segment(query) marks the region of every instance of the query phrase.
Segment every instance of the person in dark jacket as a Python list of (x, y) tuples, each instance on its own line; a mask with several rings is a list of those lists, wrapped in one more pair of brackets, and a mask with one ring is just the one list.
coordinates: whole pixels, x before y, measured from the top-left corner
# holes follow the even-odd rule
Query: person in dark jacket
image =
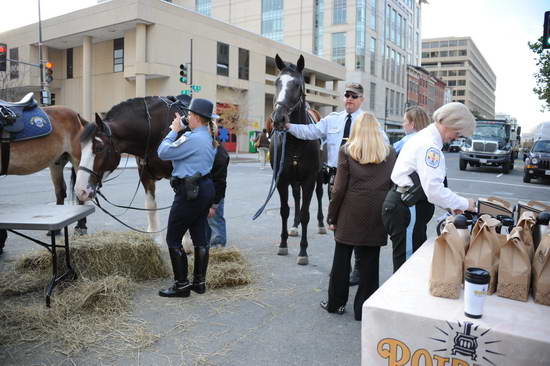
[(335, 249), (328, 291), (328, 300), (321, 303), (321, 307), (331, 313), (343, 314), (349, 296), (350, 259), (355, 246), (355, 255), (359, 255), (359, 284), (354, 303), (355, 320), (361, 320), (363, 302), (379, 288), (379, 257), (380, 247), (387, 244), (387, 235), (382, 222), (381, 210), (385, 197), (391, 186), (391, 174), (396, 158), (395, 150), (385, 142), (377, 120), (372, 114), (366, 112), (360, 115), (353, 126), (350, 139), (340, 148), (337, 171), (327, 219), (330, 229), (335, 231)]
[(211, 174), (215, 190), (214, 200), (209, 210), (208, 216), (209, 232), (209, 238), (210, 248), (221, 247), (225, 247), (227, 242), (226, 223), (224, 216), (224, 202), (226, 187), (227, 170), (230, 159), (228, 154), (224, 147), (220, 144), (217, 149)]
[(261, 162), (261, 168), (259, 169), (263, 169), (266, 167), (268, 156), (267, 154), (269, 150), (270, 142), (268, 136), (267, 130), (268, 129), (264, 128), (261, 134), (256, 137), (255, 142), (255, 146), (258, 150), (259, 154), (259, 159)]

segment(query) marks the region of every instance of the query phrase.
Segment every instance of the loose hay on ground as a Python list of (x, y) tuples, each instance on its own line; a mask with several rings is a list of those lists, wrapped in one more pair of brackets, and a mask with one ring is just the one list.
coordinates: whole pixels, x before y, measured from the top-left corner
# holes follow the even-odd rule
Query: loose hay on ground
[[(74, 239), (71, 248), (71, 259), (80, 280), (58, 285), (52, 298), (52, 308), (45, 308), (43, 290), (48, 284), (51, 274), (51, 256), (49, 252), (33, 253), (18, 261), (15, 271), (0, 275), (0, 345), (31, 343), (48, 345), (50, 349), (69, 355), (75, 354), (85, 348), (101, 353), (110, 354), (123, 350), (144, 348), (156, 342), (160, 336), (152, 333), (142, 322), (128, 318), (128, 311), (135, 286), (134, 281), (150, 280), (169, 277), (169, 272), (158, 247), (148, 236), (135, 233), (100, 233)], [(208, 287), (212, 289), (244, 285), (253, 282), (248, 263), (236, 248), (211, 250), (207, 281)], [(65, 271), (64, 250), (58, 250), (59, 271)], [(192, 270), (193, 261), (190, 257), (190, 274)]]

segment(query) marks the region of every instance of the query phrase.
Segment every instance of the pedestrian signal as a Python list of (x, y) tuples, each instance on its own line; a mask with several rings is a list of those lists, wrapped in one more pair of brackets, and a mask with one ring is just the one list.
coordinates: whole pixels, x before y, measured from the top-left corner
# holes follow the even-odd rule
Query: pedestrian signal
[(46, 77), (45, 79), (46, 83), (51, 83), (53, 80), (53, 63), (48, 61), (45, 65), (46, 73)]
[(543, 49), (549, 49), (550, 47), (550, 11), (546, 11), (545, 14), (543, 38), (542, 43)]
[(7, 55), (7, 45), (4, 43), (0, 43), (0, 71), (6, 71)]
[(186, 84), (188, 83), (188, 68), (186, 64), (180, 64), (180, 82)]

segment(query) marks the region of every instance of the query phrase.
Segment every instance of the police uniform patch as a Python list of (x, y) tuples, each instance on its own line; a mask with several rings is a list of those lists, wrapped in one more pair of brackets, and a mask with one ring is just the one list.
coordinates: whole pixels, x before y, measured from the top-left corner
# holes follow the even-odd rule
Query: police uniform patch
[(426, 165), (427, 165), (433, 168), (437, 168), (439, 166), (441, 158), (441, 152), (435, 148), (432, 147), (427, 150), (425, 158)]
[(185, 134), (183, 135), (175, 141), (170, 144), (171, 147), (177, 147), (184, 143), (187, 139), (187, 137)]

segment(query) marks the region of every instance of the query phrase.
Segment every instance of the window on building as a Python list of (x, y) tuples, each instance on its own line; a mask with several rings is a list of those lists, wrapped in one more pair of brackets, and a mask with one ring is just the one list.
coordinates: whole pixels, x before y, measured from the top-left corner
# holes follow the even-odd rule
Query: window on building
[(432, 51), (431, 53), (430, 51), (430, 56), (431, 58), (435, 58), (439, 56), (439, 52), (437, 51)]
[(249, 50), (245, 49), (239, 48), (239, 57), (238, 61), (239, 65), (239, 76), (238, 74), (239, 79), (245, 80), (249, 80)]
[(450, 50), (449, 53), (449, 57), (456, 57), (457, 55), (457, 51), (455, 50)]
[(333, 0), (333, 24), (345, 24), (346, 22), (346, 13), (347, 7), (346, 0)]
[(457, 40), (449, 40), (449, 47), (457, 47)]
[(456, 80), (449, 80), (447, 83), (448, 86), (456, 86)]
[(457, 83), (458, 86), (465, 86), (466, 84), (466, 80), (458, 80)]
[(448, 76), (457, 76), (457, 71), (455, 70), (449, 70), (448, 72)]
[(465, 90), (457, 90), (457, 94), (455, 95), (460, 96), (465, 96)]
[(18, 59), (19, 61), (18, 52), (18, 48), (12, 48), (9, 50), (10, 68), (10, 79), (15, 79), (19, 78), (19, 64)]
[(332, 61), (344, 66), (345, 66), (346, 42), (346, 32), (337, 32), (332, 34)]
[(402, 23), (403, 19), (401, 15), (397, 15), (399, 16), (396, 19), (396, 42), (401, 48), (402, 46), (402, 39), (401, 35), (402, 29)]
[(366, 42), (365, 38), (366, 26), (366, 0), (356, 0), (356, 18), (355, 25), (356, 23), (355, 36), (356, 49), (355, 52), (356, 57), (355, 64), (355, 69), (357, 70), (364, 71), (365, 69)]
[(68, 48), (66, 51), (66, 63), (67, 67), (66, 72), (66, 78), (68, 79), (72, 79), (73, 77), (73, 48)]
[(113, 40), (113, 71), (116, 72), (123, 72), (124, 70), (124, 38), (118, 38)]
[(466, 46), (467, 40), (458, 40), (458, 46)]
[(391, 76), (390, 81), (393, 83), (395, 83), (395, 72), (396, 66), (395, 68), (396, 62), (396, 55), (395, 50), (392, 49), (391, 52), (391, 57), (390, 61), (391, 67)]
[(467, 50), (465, 49), (462, 49), (458, 50), (458, 55), (461, 56), (466, 56), (467, 54)]
[(422, 58), (428, 58), (430, 57), (430, 53), (428, 52), (422, 52)]
[(211, 16), (211, 0), (195, 0), (195, 10), (199, 13), (207, 16)]
[(319, 56), (323, 56), (323, 51), (324, 17), (324, 0), (315, 0), (315, 4), (314, 27), (314, 48), (313, 53)]
[(262, 0), (262, 24), (261, 29), (262, 35), (273, 40), (281, 42), (283, 41), (283, 0)]
[(391, 6), (388, 4), (386, 8), (385, 17), (384, 15), (385, 21), (385, 38), (386, 40), (390, 39), (391, 19)]
[(371, 38), (370, 45), (370, 71), (371, 75), (376, 75), (376, 40), (375, 38)]
[(394, 90), (390, 90), (390, 109), (389, 114), (392, 115), (394, 114), (394, 110), (395, 96), (395, 92)]
[(458, 76), (465, 76), (466, 74), (466, 70), (458, 70)]
[(448, 51), (439, 51), (439, 56), (442, 57), (448, 57)]
[(449, 42), (447, 41), (440, 41), (440, 47), (447, 47), (449, 46)]
[(391, 31), (390, 38), (391, 36), (391, 41), (396, 42), (396, 30), (397, 24), (396, 26), (397, 20), (397, 13), (395, 9), (392, 9), (391, 14)]
[(375, 111), (376, 99), (376, 84), (372, 82), (370, 84), (370, 96), (369, 107), (371, 112), (373, 112)]
[(221, 42), (217, 42), (217, 75), (225, 76), (229, 76), (229, 45)]
[(374, 31), (376, 31), (376, 15), (377, 9), (376, 4), (377, 0), (369, 0), (370, 4), (370, 28)]

